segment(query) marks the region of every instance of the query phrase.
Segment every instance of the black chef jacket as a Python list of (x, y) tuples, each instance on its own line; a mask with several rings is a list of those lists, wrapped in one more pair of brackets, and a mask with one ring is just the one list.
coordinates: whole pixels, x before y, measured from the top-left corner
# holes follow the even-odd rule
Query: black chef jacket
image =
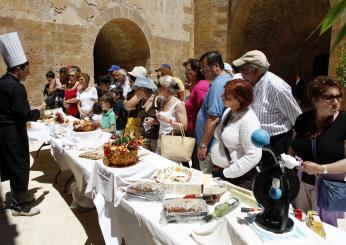
[(40, 115), (40, 111), (36, 109), (31, 111), (27, 98), (27, 94), (25, 88), (15, 76), (11, 73), (7, 73), (0, 78), (0, 167), (1, 181), (10, 180), (11, 190), (18, 192), (26, 192), (28, 188), (29, 174), (30, 169), (29, 146), (26, 125), (26, 121), (33, 121), (39, 119)]

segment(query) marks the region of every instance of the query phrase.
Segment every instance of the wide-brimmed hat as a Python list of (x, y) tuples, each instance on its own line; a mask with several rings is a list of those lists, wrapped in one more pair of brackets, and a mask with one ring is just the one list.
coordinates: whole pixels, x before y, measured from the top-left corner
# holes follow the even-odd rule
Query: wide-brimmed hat
[(135, 66), (132, 71), (128, 72), (128, 74), (132, 76), (137, 78), (138, 77), (147, 77), (147, 72), (146, 68), (145, 68), (141, 66)]
[(144, 77), (137, 77), (133, 86), (134, 86), (135, 90), (137, 88), (144, 88), (154, 91), (158, 88), (157, 87), (154, 81), (148, 78)]
[(232, 63), (237, 67), (239, 67), (245, 64), (246, 63), (248, 63), (260, 66), (261, 67), (268, 68), (270, 65), (264, 53), (258, 50), (253, 50), (246, 53), (241, 57), (240, 58), (233, 61)]

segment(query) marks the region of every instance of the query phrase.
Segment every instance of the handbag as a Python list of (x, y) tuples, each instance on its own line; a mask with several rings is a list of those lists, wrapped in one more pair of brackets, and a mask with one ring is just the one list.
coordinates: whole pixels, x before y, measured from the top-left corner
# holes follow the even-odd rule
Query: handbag
[(191, 158), (195, 144), (195, 138), (187, 137), (186, 138), (184, 130), (182, 126), (180, 126), (181, 136), (169, 135), (161, 135), (161, 155), (166, 158), (174, 161), (183, 162), (187, 162), (191, 160)]
[(346, 182), (340, 181), (334, 181), (325, 179), (321, 179), (319, 182), (318, 187), (318, 206), (323, 209), (329, 211), (346, 211)]
[[(317, 203), (319, 208), (329, 211), (346, 211), (346, 182), (341, 181), (324, 179), (325, 178), (321, 177), (318, 182), (318, 192)], [(311, 143), (314, 162), (319, 163), (316, 147), (316, 137), (312, 137), (312, 143)]]

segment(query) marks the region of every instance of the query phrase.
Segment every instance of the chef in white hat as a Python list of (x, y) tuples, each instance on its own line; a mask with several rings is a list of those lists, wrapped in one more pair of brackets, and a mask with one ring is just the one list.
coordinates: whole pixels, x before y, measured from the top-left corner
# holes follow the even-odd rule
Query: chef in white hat
[(17, 33), (15, 32), (2, 35), (0, 35), (0, 53), (4, 60), (7, 66), (7, 73), (0, 78), (0, 167), (1, 181), (10, 180), (11, 194), (12, 198), (11, 203), (12, 215), (17, 216), (32, 216), (40, 213), (39, 209), (31, 207), (31, 203), (28, 194), (28, 187), (30, 166), (29, 147), (26, 126), (26, 122), (39, 119), (40, 113), (46, 108), (44, 104), (34, 110), (30, 108), (25, 88), (21, 82), (25, 80), (29, 74), (29, 64), (27, 60)]

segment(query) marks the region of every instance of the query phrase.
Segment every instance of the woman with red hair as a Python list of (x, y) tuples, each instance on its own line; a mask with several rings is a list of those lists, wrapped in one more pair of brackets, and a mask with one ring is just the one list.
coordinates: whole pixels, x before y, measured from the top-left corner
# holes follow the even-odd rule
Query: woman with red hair
[(252, 183), (256, 174), (255, 167), (261, 159), (262, 154), (262, 150), (253, 145), (251, 141), (251, 135), (255, 130), (260, 128), (260, 123), (256, 115), (250, 107), (254, 97), (251, 83), (241, 79), (237, 79), (227, 82), (224, 89), (223, 100), (226, 109), (218, 126), (215, 131), (214, 135), (218, 142), (211, 147), (211, 156), (213, 164), (213, 176), (222, 178), (234, 184), (247, 189), (252, 189)]

